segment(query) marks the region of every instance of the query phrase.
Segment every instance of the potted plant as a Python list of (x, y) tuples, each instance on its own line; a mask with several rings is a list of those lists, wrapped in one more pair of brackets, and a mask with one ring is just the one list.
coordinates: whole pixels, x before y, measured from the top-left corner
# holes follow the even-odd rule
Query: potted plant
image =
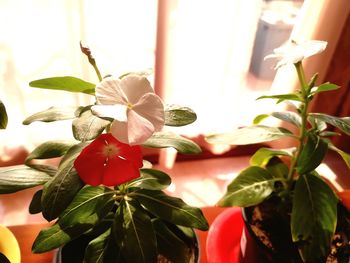
[[(25, 125), (35, 122), (51, 122), (72, 119), (73, 140), (59, 140), (43, 142), (30, 153), (23, 165), (3, 168), (0, 172), (0, 194), (11, 193), (39, 185), (44, 186), (34, 194), (29, 209), (30, 213), (41, 213), (52, 225), (39, 233), (32, 247), (33, 253), (40, 253), (59, 248), (63, 251), (57, 257), (64, 262), (196, 262), (198, 255), (198, 246), (193, 228), (208, 230), (208, 224), (199, 208), (191, 207), (178, 198), (168, 195), (163, 191), (171, 182), (171, 177), (159, 170), (153, 169), (151, 163), (143, 160), (142, 147), (162, 148), (172, 147), (185, 154), (192, 154), (201, 152), (200, 147), (190, 140), (174, 133), (162, 131), (163, 125), (180, 126), (192, 123), (196, 118), (196, 114), (189, 108), (176, 105), (164, 106), (162, 101), (154, 92), (145, 75), (140, 73), (129, 73), (119, 77), (107, 76), (103, 79), (89, 48), (81, 46), (82, 51), (96, 71), (99, 81), (98, 85), (73, 77), (54, 77), (32, 81), (29, 86), (34, 87), (72, 92), (80, 92), (94, 96), (97, 100), (94, 104), (71, 108), (56, 106), (34, 114), (24, 120)], [(41, 160), (60, 158), (59, 164), (55, 167)]]
[[(317, 93), (339, 89), (337, 85), (326, 82), (317, 86), (317, 73), (309, 79), (305, 75), (302, 63), (304, 59), (321, 52), (326, 48), (327, 42), (313, 40), (297, 44), (294, 40), (276, 50), (266, 58), (278, 58), (277, 69), (286, 64), (294, 64), (299, 81), (299, 88), (292, 93), (258, 97), (258, 99), (272, 99), (278, 103), (287, 102), (290, 108), (288, 111), (263, 114), (257, 116), (254, 120), (252, 126), (240, 128), (230, 133), (209, 135), (207, 139), (210, 143), (240, 145), (263, 143), (284, 138), (290, 138), (295, 141), (296, 147), (286, 149), (270, 148), (262, 145), (250, 158), (250, 166), (240, 172), (236, 178), (228, 185), (226, 193), (218, 203), (219, 206), (234, 206), (243, 207), (242, 213), (245, 220), (244, 242), (248, 244), (251, 239), (255, 241), (260, 254), (258, 262), (349, 262), (349, 211), (345, 209), (333, 188), (316, 170), (326, 156), (328, 150), (335, 151), (343, 158), (348, 167), (350, 166), (350, 155), (339, 149), (331, 143), (331, 136), (338, 136), (340, 133), (327, 130), (328, 126), (333, 126), (346, 135), (350, 135), (350, 118), (346, 117), (342, 118), (320, 113), (309, 112), (309, 105)], [(266, 117), (274, 117), (294, 127), (294, 131), (279, 127), (272, 127), (261, 124)], [(241, 253), (243, 263), (245, 257), (252, 257), (251, 253)]]

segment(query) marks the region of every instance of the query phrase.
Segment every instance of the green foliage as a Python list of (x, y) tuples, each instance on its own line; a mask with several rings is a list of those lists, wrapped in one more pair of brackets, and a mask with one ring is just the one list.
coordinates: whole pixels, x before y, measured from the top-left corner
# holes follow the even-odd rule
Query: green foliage
[(182, 126), (190, 124), (196, 121), (197, 117), (196, 113), (194, 111), (187, 107), (183, 107), (178, 105), (168, 105), (165, 109), (165, 125), (170, 126)]
[(75, 118), (76, 107), (63, 107), (65, 108), (59, 107), (50, 107), (49, 109), (36, 113), (26, 118), (23, 122), (24, 125), (28, 125), (36, 121), (46, 122), (50, 122), (62, 120), (66, 120)]
[(116, 213), (114, 224), (114, 236), (117, 241), (119, 246), (123, 248), (121, 252), (125, 259), (126, 257), (129, 262), (156, 262), (157, 255), (156, 242), (156, 238), (150, 216), (146, 212), (137, 201), (132, 199), (128, 200), (124, 199), (121, 203)]
[(12, 193), (29, 188), (40, 185), (42, 185), (51, 180), (51, 176), (44, 172), (36, 170), (32, 168), (21, 165), (9, 167), (4, 168), (0, 168), (0, 194), (5, 194)]
[(95, 139), (98, 135), (100, 135), (103, 131), (111, 122), (111, 121), (100, 118), (92, 114), (91, 109), (90, 111), (91, 106), (88, 106), (83, 109), (79, 114), (78, 118), (75, 119), (72, 124), (73, 126), (73, 134), (75, 139), (83, 142)]
[(294, 137), (291, 132), (284, 128), (263, 126), (264, 125), (254, 125), (256, 126), (251, 126), (238, 129), (229, 133), (209, 135), (206, 140), (210, 143), (217, 144), (244, 145), (253, 144), (272, 141), (285, 137)]
[[(243, 170), (228, 186), (225, 194), (217, 204), (221, 206), (258, 206), (266, 200), (277, 196), (282, 202), (280, 210), (288, 213), (284, 216), (291, 219), (290, 227), (293, 241), (299, 249), (299, 253), (305, 262), (324, 262), (330, 251), (330, 245), (336, 229), (337, 221), (337, 208), (338, 200), (331, 186), (324, 182), (315, 169), (323, 162), (329, 149), (338, 153), (350, 169), (350, 155), (334, 146), (331, 142), (330, 137), (339, 135), (338, 130), (350, 136), (350, 117), (336, 117), (322, 113), (314, 113), (310, 112), (309, 106), (314, 97), (319, 93), (337, 90), (339, 86), (326, 82), (316, 87), (317, 75), (316, 73), (307, 84), (301, 61), (295, 64), (300, 84), (300, 90), (287, 94), (261, 96), (257, 99), (275, 99), (277, 103), (284, 102), (295, 105), (295, 109), (291, 111), (263, 113), (255, 117), (252, 126), (240, 128), (224, 134), (215, 134), (207, 137), (208, 143), (236, 145), (243, 145), (267, 142), (282, 139), (286, 137), (294, 138), (298, 144), (295, 148), (287, 149), (274, 149), (263, 147), (259, 148), (251, 157), (250, 166)], [(268, 117), (278, 118), (282, 124), (291, 124), (297, 128), (293, 133), (282, 128), (259, 125)], [(328, 125), (333, 126), (330, 131)]]
[(337, 206), (338, 200), (331, 188), (319, 177), (312, 174), (304, 174), (298, 178), (295, 187), (291, 220), (291, 227), (292, 237), (294, 242), (302, 242), (301, 253), (302, 259), (308, 262), (316, 262), (315, 259), (319, 262), (327, 256), (330, 251), (330, 243), (336, 227), (337, 219)]
[[(28, 188), (42, 185), (43, 187), (35, 192), (29, 206), (29, 213), (34, 214), (41, 213), (47, 221), (55, 221), (51, 226), (40, 231), (32, 247), (33, 253), (41, 253), (83, 240), (88, 241), (84, 257), (84, 263), (95, 262), (157, 262), (158, 256), (162, 255), (173, 262), (190, 263), (192, 259), (191, 253), (198, 245), (193, 228), (208, 230), (208, 224), (200, 209), (188, 205), (179, 198), (172, 197), (163, 192), (171, 183), (171, 177), (160, 170), (151, 169), (152, 164), (143, 159), (144, 166), (140, 170), (140, 177), (120, 185), (112, 187), (86, 185), (80, 178), (74, 166), (75, 161), (83, 149), (103, 132), (109, 132), (110, 126), (113, 120), (109, 118), (101, 118), (93, 114), (91, 110), (92, 105), (75, 107), (54, 107), (35, 113), (24, 120), (23, 124), (28, 125), (34, 122), (53, 122), (71, 119), (73, 139), (68, 141), (62, 140), (51, 140), (38, 145), (27, 157), (24, 165), (12, 167), (0, 168), (0, 194), (11, 193)], [(30, 82), (29, 86), (51, 90), (57, 90), (95, 95), (95, 85), (75, 77), (66, 76), (41, 79)], [(143, 146), (157, 148), (171, 147), (184, 154), (195, 154), (201, 152), (201, 148), (191, 140), (174, 133), (160, 131), (154, 134)], [(198, 118), (192, 109), (178, 105), (168, 105), (164, 111), (165, 125), (177, 127), (193, 123)], [(81, 45), (82, 52), (86, 55), (101, 80), (102, 78), (90, 50)], [(0, 129), (5, 128), (8, 120), (4, 105), (0, 100)], [(54, 163), (52, 158), (56, 158), (58, 165), (50, 165), (46, 162)]]
[(235, 180), (228, 185), (226, 194), (223, 197), (218, 203), (221, 206), (237, 206), (246, 207), (256, 205), (260, 203), (268, 197), (274, 190), (275, 183), (279, 181), (283, 180), (283, 178), (276, 177), (267, 170), (263, 168), (256, 166), (251, 166), (241, 172), (235, 179)]
[(36, 80), (29, 83), (31, 87), (41, 88), (45, 89), (60, 90), (72, 92), (76, 92), (83, 93), (91, 95), (95, 95), (95, 84), (90, 83), (78, 78), (69, 76), (65, 76), (63, 77), (54, 77)]
[(201, 149), (197, 144), (190, 140), (174, 133), (168, 132), (156, 132), (143, 144), (145, 147), (158, 148), (162, 148), (171, 147), (175, 148), (178, 152), (186, 154), (197, 154), (201, 152)]
[(197, 228), (203, 230), (208, 230), (208, 224), (205, 219), (200, 209), (189, 206), (180, 199), (175, 197), (171, 197), (165, 194), (164, 192), (155, 190), (153, 191), (145, 189), (141, 189), (135, 192), (131, 195), (137, 200), (152, 213), (160, 218), (168, 221), (178, 225), (189, 227)]

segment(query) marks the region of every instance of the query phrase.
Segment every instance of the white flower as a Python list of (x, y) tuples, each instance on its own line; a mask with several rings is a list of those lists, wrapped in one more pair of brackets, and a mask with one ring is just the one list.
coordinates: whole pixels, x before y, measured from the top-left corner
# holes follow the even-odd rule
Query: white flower
[(121, 79), (113, 77), (108, 77), (104, 79), (97, 85), (95, 90), (97, 105), (92, 107), (92, 112), (99, 117), (106, 117), (114, 119), (112, 123), (110, 131), (115, 138), (124, 143), (132, 145), (141, 144), (147, 140), (155, 132), (161, 130), (164, 125), (164, 106), (160, 98), (154, 92), (148, 80), (142, 76), (131, 74)]
[(275, 70), (284, 65), (292, 63), (294, 64), (301, 61), (306, 58), (322, 52), (324, 51), (327, 45), (326, 41), (311, 40), (301, 43), (297, 43), (294, 41), (289, 41), (285, 44), (278, 48), (274, 49), (274, 53), (266, 56), (263, 60), (270, 58), (278, 58), (279, 60), (275, 67)]

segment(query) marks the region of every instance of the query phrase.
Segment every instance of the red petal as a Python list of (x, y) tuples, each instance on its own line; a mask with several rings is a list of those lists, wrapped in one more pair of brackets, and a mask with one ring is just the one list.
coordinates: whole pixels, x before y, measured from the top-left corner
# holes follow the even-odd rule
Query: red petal
[[(87, 184), (94, 186), (102, 184), (109, 186), (114, 186), (131, 180), (140, 176), (139, 170), (142, 166), (142, 157), (141, 148), (138, 146), (132, 146), (120, 142), (110, 134), (102, 134), (86, 147), (82, 151), (75, 161), (74, 166), (82, 180)], [(107, 144), (113, 144), (119, 149), (119, 153), (115, 156), (109, 158), (105, 155), (104, 150)]]
[(104, 175), (101, 183), (107, 186), (113, 186), (121, 184), (129, 181), (139, 177), (140, 175), (139, 169), (134, 166), (131, 161), (121, 159), (118, 157), (116, 157), (109, 160), (105, 168)]

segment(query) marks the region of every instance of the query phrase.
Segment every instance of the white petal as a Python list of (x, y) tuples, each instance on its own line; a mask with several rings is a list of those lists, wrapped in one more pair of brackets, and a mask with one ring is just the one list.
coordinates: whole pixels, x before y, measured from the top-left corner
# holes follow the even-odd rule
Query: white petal
[(96, 115), (100, 117), (103, 117), (112, 118), (119, 121), (124, 121), (124, 123), (127, 119), (127, 106), (123, 105), (117, 105), (95, 105), (91, 107), (91, 109), (94, 115)]
[(152, 136), (155, 131), (154, 127), (151, 122), (139, 115), (131, 109), (128, 113), (128, 136), (129, 144), (132, 145), (139, 145), (145, 142), (148, 138)]
[(110, 131), (113, 136), (120, 141), (127, 144), (134, 145), (139, 145), (145, 142), (154, 132), (154, 128), (152, 124), (141, 116), (131, 110), (128, 114), (128, 122), (121, 122), (116, 120), (112, 123)]
[(155, 94), (151, 93), (148, 93), (143, 96), (138, 102), (138, 103), (134, 105), (132, 109), (139, 115), (151, 122), (154, 127), (155, 131), (159, 131), (163, 128), (165, 120), (164, 106), (161, 99)]
[(126, 96), (128, 101), (132, 104), (136, 104), (141, 97), (145, 94), (148, 93), (152, 93), (154, 92), (149, 82), (145, 77), (133, 74), (130, 74), (123, 78), (122, 79), (120, 84), (123, 92)]
[(116, 120), (114, 122), (113, 120), (110, 130), (111, 134), (118, 140), (126, 144), (129, 144), (128, 135), (128, 126), (127, 122), (120, 122)]
[(96, 98), (98, 104), (109, 105), (118, 104), (122, 104), (126, 105), (128, 101), (126, 96), (123, 91), (121, 87), (122, 86), (121, 81), (120, 79), (113, 77), (108, 77), (104, 79), (96, 86), (95, 90), (95, 94)]
[(326, 49), (328, 43), (325, 41), (311, 40), (302, 44), (301, 47), (304, 51), (304, 58), (310, 57), (310, 56), (321, 53), (322, 52)]

